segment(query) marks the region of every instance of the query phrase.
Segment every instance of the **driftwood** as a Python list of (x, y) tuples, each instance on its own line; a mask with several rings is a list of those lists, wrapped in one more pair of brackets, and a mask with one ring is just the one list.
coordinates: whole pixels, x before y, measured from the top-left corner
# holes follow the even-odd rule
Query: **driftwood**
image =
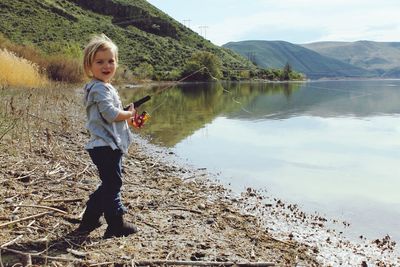
[(40, 205), (30, 205), (20, 204), (18, 205), (14, 205), (14, 207), (32, 207), (46, 209), (50, 210), (64, 214), (68, 214), (68, 213), (62, 210), (56, 208)]
[[(142, 260), (138, 261), (132, 260), (131, 262), (132, 266), (143, 266), (166, 265), (193, 266), (221, 266), (244, 267), (263, 267), (276, 266), (276, 264), (271, 262), (235, 262), (201, 261), (196, 261), (162, 260)], [(5, 248), (1, 247), (0, 250), (3, 250), (21, 255), (22, 255), (28, 258), (39, 258), (53, 261), (68, 262), (72, 262), (86, 264), (90, 266), (99, 266), (112, 264), (116, 264), (118, 262), (109, 262), (95, 263), (79, 259), (73, 258), (53, 257), (27, 253), (12, 249)], [(70, 249), (69, 253), (76, 255), (75, 249), (73, 253)], [(80, 256), (84, 256), (84, 253), (79, 252)]]
[(144, 260), (140, 261), (134, 261), (135, 266), (142, 266), (163, 265), (171, 265), (204, 266), (230, 266), (251, 267), (258, 267), (277, 266), (273, 263), (269, 262), (241, 262), (243, 263), (237, 262), (226, 262), (204, 261), (186, 261), (166, 260)]
[(23, 235), (20, 235), (18, 236), (12, 240), (0, 246), (0, 248), (6, 247), (11, 245), (15, 243), (17, 241), (23, 237)]
[(6, 223), (0, 224), (0, 228), (23, 221), (33, 219), (31, 218), (36, 218), (41, 217), (48, 214), (53, 213), (51, 212), (45, 212), (38, 214), (29, 216), (27, 217), (12, 221)]
[(62, 202), (64, 203), (77, 202), (84, 200), (85, 199), (81, 197), (81, 198), (64, 199), (45, 199), (41, 202), (59, 203)]
[(38, 258), (42, 259), (51, 260), (62, 262), (73, 262), (86, 263), (86, 261), (80, 259), (72, 258), (68, 258), (56, 257), (40, 255), (37, 253), (31, 253), (23, 252), (18, 250), (1, 247), (0, 250), (8, 251), (9, 252), (23, 256), (30, 259), (31, 258)]

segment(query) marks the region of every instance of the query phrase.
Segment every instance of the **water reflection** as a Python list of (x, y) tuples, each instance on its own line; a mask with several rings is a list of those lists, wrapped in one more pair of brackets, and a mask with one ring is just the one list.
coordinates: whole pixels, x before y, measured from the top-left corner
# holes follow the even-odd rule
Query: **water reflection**
[(151, 138), (153, 142), (172, 147), (218, 117), (227, 117), (233, 119), (260, 120), (277, 119), (285, 119), (295, 116), (303, 115), (325, 117), (344, 117), (348, 116), (361, 118), (383, 114), (400, 113), (400, 98), (399, 81), (327, 81), (325, 82), (293, 83), (219, 83), (188, 83), (173, 87), (167, 86), (156, 86), (147, 89), (141, 88), (121, 90), (121, 94), (125, 102), (132, 101), (147, 94), (153, 95), (152, 100), (142, 107), (152, 115), (151, 120), (142, 132)]
[(366, 234), (378, 238), (388, 233), (400, 242), (400, 196), (398, 192), (400, 182), (398, 178), (400, 154), (400, 81), (329, 81), (283, 84), (255, 83), (206, 83), (180, 85), (168, 90), (158, 87), (149, 89), (121, 90), (125, 99), (133, 100), (147, 94), (156, 95), (144, 106), (153, 116), (142, 133), (152, 136), (153, 142), (172, 147), (179, 156), (187, 159), (193, 164), (223, 173), (227, 184), (240, 192), (246, 187), (267, 188), (269, 193), (299, 204), (306, 210), (314, 210), (349, 221), (357, 228), (354, 234)]
[[(257, 99), (264, 96), (281, 96), (288, 101), (293, 93), (299, 89), (302, 85), (293, 83), (294, 84), (282, 83), (277, 84), (265, 83), (226, 83), (217, 82), (213, 83), (194, 83), (182, 84), (171, 88), (168, 86), (155, 86), (151, 88), (120, 89), (121, 98), (127, 103), (136, 100), (145, 95), (149, 94), (153, 96), (151, 101), (142, 106), (152, 116), (150, 121), (142, 131), (143, 134), (151, 138), (153, 142), (161, 144), (165, 146), (172, 147), (179, 142), (214, 120), (217, 116), (229, 116), (248, 119), (257, 119), (257, 112), (248, 110), (253, 108), (253, 103), (258, 103)], [(261, 112), (275, 113), (279, 107), (278, 106), (271, 110), (268, 109)], [(168, 90), (164, 90), (165, 87), (169, 87)]]

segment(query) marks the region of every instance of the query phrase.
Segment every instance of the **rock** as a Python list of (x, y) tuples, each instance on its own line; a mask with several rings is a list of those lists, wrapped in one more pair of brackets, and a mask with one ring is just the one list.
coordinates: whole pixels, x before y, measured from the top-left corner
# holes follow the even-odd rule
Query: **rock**
[(215, 222), (216, 221), (212, 218), (208, 218), (206, 221), (206, 224), (214, 224)]
[(190, 258), (192, 261), (196, 261), (200, 260), (200, 259), (205, 257), (207, 255), (204, 252), (198, 251), (194, 253), (193, 253)]

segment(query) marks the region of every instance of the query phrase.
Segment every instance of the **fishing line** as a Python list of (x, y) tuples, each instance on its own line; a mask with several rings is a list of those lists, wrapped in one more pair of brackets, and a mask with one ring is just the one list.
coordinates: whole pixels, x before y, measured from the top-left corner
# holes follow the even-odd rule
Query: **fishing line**
[[(328, 91), (334, 91), (344, 93), (350, 93), (355, 91), (349, 90), (340, 89), (337, 89), (325, 87), (312, 85), (307, 84), (306, 86), (310, 88), (320, 89)], [(241, 102), (237, 100), (232, 96), (232, 101), (233, 101), (238, 104), (241, 105), (241, 110), (243, 110), (245, 112), (250, 114), (254, 114), (254, 112), (247, 110), (249, 109), (244, 108), (242, 103)], [(288, 111), (284, 111), (286, 112), (278, 112), (271, 114), (267, 114), (263, 115), (264, 118), (268, 118), (277, 116), (288, 113)], [(373, 95), (378, 93), (380, 92), (375, 92), (377, 93), (371, 93), (359, 94), (355, 96), (351, 96), (352, 99), (365, 97)], [(222, 84), (221, 85), (224, 91), (228, 93), (233, 94), (232, 92), (224, 88)]]
[[(225, 92), (226, 92), (233, 95), (233, 93), (229, 90), (225, 89), (219, 79), (212, 75), (212, 74), (209, 69), (205, 66), (204, 66), (199, 69), (188, 75), (177, 81), (176, 81), (162, 89), (154, 95), (160, 94), (160, 93), (169, 89), (192, 76), (201, 71), (204, 70), (208, 73), (212, 80), (217, 81)], [(231, 98), (233, 102), (234, 102), (240, 105), (241, 109), (245, 112), (251, 114), (255, 114), (243, 107), (243, 103), (242, 103), (234, 98), (234, 96), (231, 97)], [(153, 113), (155, 111), (163, 105), (167, 99), (166, 97), (164, 100), (149, 112), (149, 114)]]
[[(312, 85), (307, 85), (307, 87), (311, 88), (320, 89), (328, 91), (334, 91), (348, 93), (354, 92), (354, 90), (346, 89), (348, 90), (336, 89), (325, 87), (318, 86)], [(374, 93), (369, 93), (359, 94), (354, 96), (350, 96), (350, 98), (354, 99), (355, 98), (360, 98), (377, 94), (380, 92), (376, 92)]]
[[(254, 112), (249, 110), (244, 107), (243, 103), (237, 100), (234, 96), (232, 91), (226, 89), (219, 79), (213, 76), (208, 68), (205, 66), (201, 68), (184, 77), (161, 89), (155, 95), (159, 94), (173, 87), (201, 71), (205, 70), (209, 75), (211, 79), (218, 82), (222, 88), (223, 91), (232, 95), (231, 98), (233, 102), (239, 105), (241, 110), (249, 114), (254, 114)], [(307, 84), (306, 87), (311, 88), (328, 91), (332, 91), (344, 93), (350, 93), (355, 91), (349, 89), (345, 90), (346, 89), (338, 89), (319, 86)], [(371, 93), (359, 94), (351, 97), (352, 99), (365, 97), (380, 93), (378, 92), (375, 93)], [(287, 112), (279, 112), (271, 114), (265, 114), (263, 117), (267, 118), (281, 115)], [(163, 101), (151, 110), (151, 113), (155, 112), (158, 109), (167, 101), (167, 97)]]
[[(327, 91), (333, 91), (345, 93), (349, 93), (356, 92), (355, 90), (347, 89), (337, 89), (326, 87), (312, 85), (310, 84), (305, 84), (306, 88), (312, 88), (319, 89)], [(357, 94), (354, 96), (349, 96), (353, 99), (354, 98), (359, 98), (373, 95), (381, 93), (379, 92), (374, 92), (372, 93)]]
[[(245, 112), (250, 114), (254, 114), (254, 113), (244, 108), (242, 103), (241, 102), (237, 100), (232, 96), (231, 98), (233, 102), (237, 103), (237, 104), (241, 105), (241, 110), (245, 111)], [(223, 91), (224, 91), (228, 93), (233, 94), (232, 92), (224, 88), (222, 84), (220, 84), (223, 89)]]
[[(237, 104), (241, 105), (241, 109), (247, 113), (251, 114), (255, 114), (254, 113), (244, 108), (242, 103), (241, 102), (237, 100), (232, 96), (231, 98), (233, 102), (237, 103)], [(223, 90), (224, 91), (228, 93), (233, 95), (233, 93), (229, 90), (225, 89), (223, 85), (222, 84), (221, 82), (220, 84)], [(214, 78), (216, 79), (215, 76)], [(239, 86), (240, 88), (240, 85)]]
[[(204, 66), (188, 75), (184, 77), (177, 81), (172, 82), (171, 84), (165, 87), (160, 89), (161, 90), (152, 95), (157, 95), (175, 86), (181, 82), (196, 74), (204, 69), (206, 69), (209, 74), (213, 80), (218, 80), (218, 79), (212, 76), (212, 75), (206, 66)], [(155, 111), (164, 104), (167, 99), (165, 98), (164, 100), (149, 112), (149, 114), (153, 113)]]

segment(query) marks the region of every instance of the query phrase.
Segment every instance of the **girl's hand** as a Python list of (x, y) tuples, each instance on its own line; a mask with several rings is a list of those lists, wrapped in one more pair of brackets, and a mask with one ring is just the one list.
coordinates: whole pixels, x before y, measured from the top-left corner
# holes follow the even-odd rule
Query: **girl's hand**
[(129, 106), (128, 111), (131, 111), (132, 112), (132, 116), (127, 120), (128, 125), (133, 126), (134, 118), (136, 111), (134, 107), (134, 105), (132, 102)]
[(128, 105), (128, 109), (126, 110), (131, 111), (136, 111), (134, 107), (134, 104), (132, 103)]
[(134, 121), (134, 117), (131, 117), (128, 119), (127, 120), (128, 125), (134, 127), (134, 123), (133, 125)]
[(134, 105), (132, 102), (128, 107), (128, 111), (131, 111), (132, 112), (132, 116), (130, 117), (133, 117), (136, 112), (135, 107), (134, 109)]
[(117, 116), (114, 120), (114, 121), (119, 122), (117, 121), (129, 120), (136, 115), (136, 111), (133, 104), (130, 104), (130, 105), (125, 108), (127, 109), (124, 109), (120, 110)]

